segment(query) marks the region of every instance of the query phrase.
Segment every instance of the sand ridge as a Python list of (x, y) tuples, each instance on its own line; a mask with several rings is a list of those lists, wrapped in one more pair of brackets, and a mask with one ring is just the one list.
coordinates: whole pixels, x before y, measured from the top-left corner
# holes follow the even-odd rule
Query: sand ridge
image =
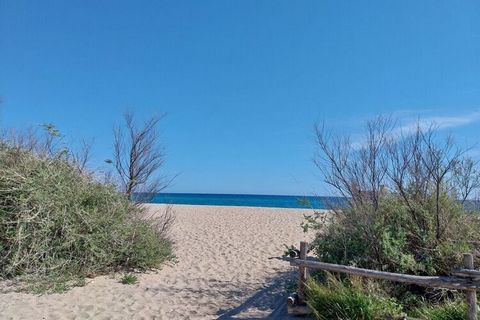
[[(86, 286), (75, 288), (65, 293), (39, 296), (21, 293), (0, 294), (0, 318), (5, 319), (251, 319), (265, 318), (286, 319), (285, 302), (285, 284), (295, 278), (296, 270), (283, 261), (270, 258), (280, 256), (284, 249), (283, 244), (297, 244), (302, 240), (308, 240), (308, 235), (304, 234), (300, 226), (304, 214), (310, 214), (309, 210), (295, 209), (175, 205), (176, 221), (171, 231), (171, 236), (175, 243), (176, 264), (164, 266), (160, 271), (140, 275), (138, 284), (131, 285), (120, 284), (117, 279), (108, 276), (93, 278)], [(150, 210), (164, 210), (163, 205), (148, 205)]]

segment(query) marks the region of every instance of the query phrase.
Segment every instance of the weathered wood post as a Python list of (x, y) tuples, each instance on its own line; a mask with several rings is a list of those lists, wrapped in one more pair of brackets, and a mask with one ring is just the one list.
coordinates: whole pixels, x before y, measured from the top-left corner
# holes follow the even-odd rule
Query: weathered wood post
[[(307, 267), (303, 266), (299, 266), (299, 273), (298, 294), (298, 302), (300, 305), (305, 303), (306, 299), (305, 289), (306, 285), (307, 277)], [(299, 259), (304, 260), (306, 259), (307, 255), (308, 247), (308, 243), (303, 241), (301, 242), (300, 243), (300, 250)]]
[[(467, 299), (468, 307), (468, 320), (477, 320), (477, 303), (476, 290), (465, 290)], [(474, 264), (473, 255), (469, 253), (465, 253), (464, 256), (464, 268), (467, 269), (474, 269)]]

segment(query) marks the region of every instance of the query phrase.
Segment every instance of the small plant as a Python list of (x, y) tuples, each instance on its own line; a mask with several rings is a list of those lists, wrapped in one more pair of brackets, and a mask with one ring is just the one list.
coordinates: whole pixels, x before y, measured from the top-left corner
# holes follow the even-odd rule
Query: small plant
[(120, 281), (122, 284), (126, 285), (130, 285), (134, 284), (138, 282), (138, 277), (135, 275), (131, 273), (127, 273), (125, 274), (124, 274)]

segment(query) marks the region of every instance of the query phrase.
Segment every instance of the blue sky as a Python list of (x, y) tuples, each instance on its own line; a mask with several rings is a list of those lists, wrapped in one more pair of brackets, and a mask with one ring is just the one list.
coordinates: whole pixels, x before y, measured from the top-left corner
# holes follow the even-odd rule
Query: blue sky
[(357, 134), (366, 120), (380, 113), (395, 115), (406, 125), (419, 117), (437, 121), (445, 131), (451, 131), (461, 143), (471, 145), (478, 142), (480, 118), (480, 1), (475, 1), (272, 1), (249, 0), (235, 1), (39, 1), (1, 0), (0, 5), (0, 96), (3, 101), (0, 112), (1, 127), (25, 127), (47, 122), (55, 123), (70, 142), (75, 143), (83, 138), (95, 140), (93, 166), (101, 165), (110, 155), (113, 125), (120, 121), (122, 112), (133, 109), (140, 120), (156, 113), (168, 113), (160, 130), (169, 155), (165, 173), (180, 174), (169, 191), (183, 192), (290, 194), (325, 194), (325, 189), (311, 161), (315, 148), (312, 129), (315, 121), (323, 121), (339, 132)]

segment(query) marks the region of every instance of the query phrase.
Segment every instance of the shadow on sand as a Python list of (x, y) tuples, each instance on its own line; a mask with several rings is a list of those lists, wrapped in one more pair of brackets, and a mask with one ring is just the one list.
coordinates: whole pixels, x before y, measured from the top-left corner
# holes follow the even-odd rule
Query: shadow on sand
[[(236, 307), (226, 310), (219, 310), (218, 314), (219, 316), (218, 320), (237, 319), (307, 319), (289, 316), (287, 313), (286, 298), (290, 295), (286, 291), (286, 285), (294, 280), (296, 275), (296, 271), (290, 271), (288, 272), (284, 272), (267, 282), (266, 286), (256, 292), (240, 305)], [(238, 292), (242, 291), (242, 288), (238, 288)]]

